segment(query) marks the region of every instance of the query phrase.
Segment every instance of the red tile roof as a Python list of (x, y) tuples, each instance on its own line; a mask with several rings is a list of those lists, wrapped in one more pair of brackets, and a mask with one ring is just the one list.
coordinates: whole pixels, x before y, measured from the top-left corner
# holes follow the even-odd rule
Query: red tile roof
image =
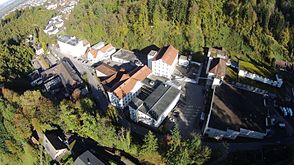
[(162, 59), (166, 64), (171, 65), (172, 65), (174, 61), (175, 61), (177, 56), (179, 52), (179, 50), (178, 50), (171, 45), (170, 45), (166, 48), (161, 48), (155, 57), (154, 60), (157, 60)]
[(117, 73), (117, 72), (114, 68), (109, 65), (105, 63), (102, 63), (95, 68), (95, 69), (104, 74), (107, 76), (111, 76)]
[[(127, 95), (135, 86), (138, 81), (142, 81), (149, 75), (150, 75), (152, 71), (146, 66), (146, 65), (142, 67), (138, 67), (134, 72), (132, 72), (130, 77), (126, 76), (122, 76), (124, 77), (124, 80), (123, 80), (118, 83), (111, 89), (109, 90), (111, 91), (120, 99), (121, 99)], [(125, 82), (122, 82), (123, 81)]]
[(104, 53), (108, 51), (113, 48), (115, 48), (111, 45), (113, 44), (107, 44), (107, 45), (100, 49), (98, 50)]

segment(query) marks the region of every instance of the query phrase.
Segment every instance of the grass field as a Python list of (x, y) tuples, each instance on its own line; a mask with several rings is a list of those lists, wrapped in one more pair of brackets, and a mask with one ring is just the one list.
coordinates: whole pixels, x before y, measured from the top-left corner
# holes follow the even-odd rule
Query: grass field
[(237, 71), (236, 71), (229, 67), (227, 67), (226, 73), (226, 77), (225, 79), (230, 82), (231, 81), (239, 82), (245, 84), (261, 89), (266, 90), (273, 93), (278, 93), (279, 91), (278, 89), (269, 85), (253, 80), (249, 79), (250, 78), (239, 77)]
[(32, 165), (37, 164), (37, 157), (38, 157), (34, 152), (33, 154), (33, 149), (28, 145), (30, 144), (25, 144), (24, 147), (24, 154), (22, 156), (22, 160), (23, 164), (28, 165)]
[(267, 69), (266, 68), (259, 65), (256, 65), (252, 63), (244, 61), (239, 61), (239, 66), (241, 70), (243, 70), (247, 71), (251, 73), (254, 73), (261, 76), (265, 77), (270, 78), (274, 77), (274, 75), (273, 71), (271, 71)]

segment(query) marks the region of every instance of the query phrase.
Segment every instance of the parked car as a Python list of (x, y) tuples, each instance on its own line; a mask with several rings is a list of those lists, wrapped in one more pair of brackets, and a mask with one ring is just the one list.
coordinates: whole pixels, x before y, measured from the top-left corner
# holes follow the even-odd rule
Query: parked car
[(178, 117), (179, 117), (179, 112), (178, 111), (174, 111), (173, 114), (173, 116)]
[(278, 124), (280, 128), (285, 128), (286, 127), (285, 123), (280, 122), (279, 124)]

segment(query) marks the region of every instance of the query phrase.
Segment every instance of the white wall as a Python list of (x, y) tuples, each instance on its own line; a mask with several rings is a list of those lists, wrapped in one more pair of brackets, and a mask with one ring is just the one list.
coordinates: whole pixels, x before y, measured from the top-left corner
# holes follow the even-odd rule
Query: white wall
[(138, 109), (136, 110), (129, 106), (130, 114), (131, 119), (136, 122), (138, 122), (140, 121), (148, 125), (158, 128), (161, 124), (163, 121), (173, 109), (176, 105), (180, 98), (180, 93), (179, 93), (170, 104), (163, 113), (159, 116), (157, 120), (153, 119), (151, 116), (140, 111)]
[(266, 133), (259, 132), (251, 130), (240, 128), (240, 135), (238, 136), (247, 137), (261, 139), (263, 139), (266, 135)]
[(205, 134), (212, 138), (219, 139), (226, 138), (231, 139), (235, 139), (239, 134), (239, 132), (237, 131), (232, 130), (228, 130), (226, 131), (213, 128), (207, 127), (204, 131)]
[(43, 145), (47, 153), (51, 156), (53, 160), (55, 160), (61, 157), (67, 150), (66, 148), (58, 150), (55, 150), (55, 149), (51, 143), (50, 142), (44, 134), (43, 143)]
[(137, 122), (141, 121), (142, 122), (148, 125), (153, 126), (154, 126), (155, 121), (156, 122), (153, 118), (146, 114), (142, 112), (137, 110), (137, 120), (138, 118)]
[(189, 61), (184, 59), (179, 59), (179, 65), (184, 66), (185, 66), (185, 67), (189, 65)]
[(283, 83), (283, 80), (278, 78), (279, 77), (275, 76), (279, 79), (275, 80), (277, 81), (269, 79), (265, 77), (252, 73), (248, 72), (249, 71), (242, 70), (240, 69), (238, 73), (239, 76), (244, 77), (257, 81), (273, 86), (277, 87), (281, 87)]
[(215, 128), (207, 127), (206, 129), (205, 127), (204, 133), (210, 137), (217, 139), (226, 138), (230, 139), (234, 139), (239, 136), (242, 137), (252, 138), (259, 139), (263, 139), (266, 135), (266, 133), (259, 132), (242, 128), (240, 128), (240, 132), (238, 131), (227, 129), (227, 131), (221, 130)]
[(60, 41), (58, 41), (58, 44), (61, 52), (72, 56), (75, 57), (80, 57), (85, 54), (86, 51), (90, 45), (89, 44), (85, 46), (83, 45), (83, 41), (79, 41), (79, 43), (78, 44), (74, 46), (66, 43), (64, 43)]
[(160, 59), (159, 60), (153, 61), (152, 62), (152, 73), (157, 76), (160, 76), (165, 77), (170, 79), (172, 73), (174, 68), (172, 68), (172, 66), (165, 63)]

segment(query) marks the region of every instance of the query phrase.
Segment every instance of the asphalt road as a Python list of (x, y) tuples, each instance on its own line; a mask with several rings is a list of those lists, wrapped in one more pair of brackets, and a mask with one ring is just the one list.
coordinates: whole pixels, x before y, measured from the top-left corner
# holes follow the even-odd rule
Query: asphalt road
[(50, 46), (48, 49), (49, 49), (52, 54), (56, 55), (61, 59), (65, 57), (69, 58), (75, 66), (81, 75), (86, 74), (92, 96), (99, 104), (100, 110), (102, 110), (102, 112), (106, 112), (107, 110), (108, 104), (108, 100), (103, 89), (96, 76), (96, 74), (94, 70), (90, 66), (90, 64), (85, 64), (78, 60), (73, 58), (71, 55), (62, 53), (58, 48)]

